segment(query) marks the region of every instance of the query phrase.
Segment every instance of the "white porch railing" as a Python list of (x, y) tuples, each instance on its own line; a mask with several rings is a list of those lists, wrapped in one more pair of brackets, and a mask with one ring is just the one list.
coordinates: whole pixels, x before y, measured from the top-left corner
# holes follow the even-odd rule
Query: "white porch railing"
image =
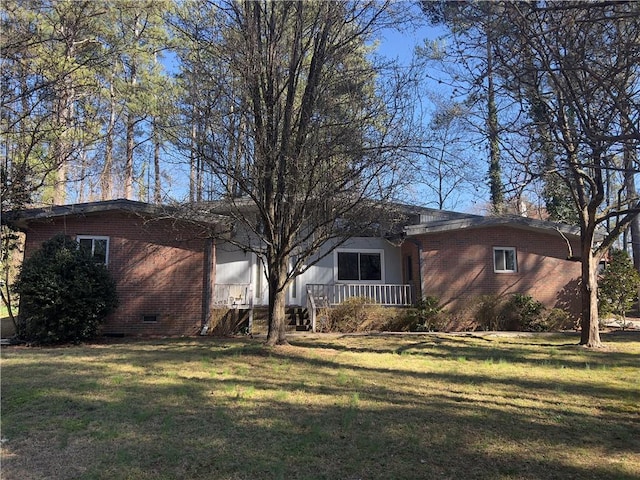
[(331, 285), (315, 284), (307, 284), (307, 292), (315, 298), (316, 303), (323, 303), (328, 306), (331, 306), (339, 304), (350, 298), (356, 297), (365, 298), (365, 304), (375, 304), (387, 306), (406, 306), (412, 304), (412, 290), (411, 285), (399, 284), (335, 284)]
[(316, 318), (317, 308), (334, 306), (339, 304), (350, 298), (358, 297), (365, 299), (365, 304), (389, 306), (409, 306), (413, 304), (412, 286), (405, 284), (334, 284), (330, 285), (320, 284), (307, 284), (307, 306), (311, 322), (312, 331), (316, 331)]
[[(312, 331), (316, 331), (316, 317), (318, 308), (334, 306), (339, 304), (350, 298), (359, 297), (365, 299), (365, 304), (376, 304), (386, 306), (409, 306), (413, 304), (412, 286), (404, 284), (307, 284), (307, 307), (311, 323)], [(251, 284), (215, 284), (213, 289), (212, 302), (213, 308), (226, 308), (253, 309), (253, 292)], [(252, 321), (251, 314), (250, 321), (250, 328)]]
[(226, 308), (251, 308), (253, 305), (253, 292), (250, 284), (246, 284), (215, 284), (213, 290), (212, 301), (213, 307)]

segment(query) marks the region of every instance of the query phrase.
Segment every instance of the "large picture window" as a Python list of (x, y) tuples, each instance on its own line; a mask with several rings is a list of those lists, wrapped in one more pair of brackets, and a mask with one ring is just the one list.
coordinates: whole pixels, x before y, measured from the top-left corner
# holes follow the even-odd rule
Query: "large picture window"
[(517, 272), (517, 264), (516, 249), (512, 247), (493, 247), (494, 259), (494, 272), (499, 273), (512, 273)]
[(109, 241), (109, 237), (82, 235), (78, 235), (76, 239), (80, 246), (80, 248), (90, 253), (95, 260), (99, 263), (108, 264)]
[(337, 251), (337, 281), (363, 281), (378, 282), (382, 281), (382, 252), (377, 251), (373, 252), (341, 251)]

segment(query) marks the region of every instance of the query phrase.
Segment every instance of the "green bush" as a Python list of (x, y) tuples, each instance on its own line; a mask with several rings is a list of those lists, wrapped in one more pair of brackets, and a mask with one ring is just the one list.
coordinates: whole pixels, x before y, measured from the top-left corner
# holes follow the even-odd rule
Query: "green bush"
[(537, 332), (547, 330), (545, 323), (546, 318), (543, 314), (545, 310), (544, 305), (529, 295), (523, 294), (513, 294), (506, 302), (502, 309), (503, 328), (506, 330), (521, 331), (533, 331)]
[(15, 292), (20, 295), (20, 311), (17, 335), (22, 340), (38, 343), (54, 343), (77, 342), (93, 338), (107, 315), (117, 307), (117, 297), (115, 284), (105, 266), (98, 263), (73, 240), (61, 234), (43, 244), (42, 248), (24, 261), (14, 287)]
[(433, 296), (427, 296), (418, 301), (416, 305), (408, 311), (409, 322), (408, 329), (412, 331), (443, 331), (447, 320), (438, 298)]
[(625, 318), (626, 314), (632, 307), (638, 295), (638, 290), (640, 287), (640, 275), (634, 267), (629, 255), (623, 250), (612, 249), (610, 253), (611, 260), (605, 269), (602, 276), (599, 281), (598, 289), (599, 303), (599, 312), (603, 315), (614, 314)]
[(507, 297), (496, 295), (486, 295), (478, 297), (475, 309), (474, 318), (480, 330), (538, 331), (547, 331), (555, 328), (560, 324), (565, 325), (568, 320), (568, 315), (560, 310), (553, 308), (553, 315), (547, 315), (543, 304), (529, 295), (516, 293)]

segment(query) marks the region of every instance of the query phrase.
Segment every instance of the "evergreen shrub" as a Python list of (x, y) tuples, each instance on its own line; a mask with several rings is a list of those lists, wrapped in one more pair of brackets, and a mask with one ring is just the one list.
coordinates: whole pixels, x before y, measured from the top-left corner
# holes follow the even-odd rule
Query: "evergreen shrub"
[(614, 314), (626, 319), (626, 313), (632, 308), (633, 304), (638, 297), (638, 291), (640, 287), (640, 275), (634, 266), (628, 254), (624, 250), (612, 249), (610, 253), (610, 262), (606, 267), (599, 281), (598, 287), (599, 305), (599, 313), (602, 315), (607, 315)]
[(408, 314), (409, 320), (408, 329), (411, 331), (443, 331), (447, 323), (447, 315), (445, 314), (438, 298), (434, 296), (426, 296), (418, 301), (414, 307), (409, 310)]
[(516, 293), (508, 296), (492, 295), (477, 296), (474, 312), (474, 318), (479, 330), (497, 331), (501, 330), (539, 332), (566, 328), (567, 323), (570, 323), (568, 314), (558, 309), (553, 309), (548, 314), (544, 305), (539, 301), (527, 294)]
[(539, 332), (548, 330), (545, 324), (546, 316), (544, 315), (545, 309), (543, 304), (529, 295), (515, 293), (505, 303), (502, 309), (502, 313), (503, 329), (507, 330), (518, 331)]
[(117, 296), (115, 283), (104, 265), (96, 262), (89, 253), (79, 247), (78, 243), (68, 237), (58, 235), (43, 244), (41, 249), (25, 260), (13, 288), (20, 297), (20, 311), (17, 335), (20, 339), (28, 342), (46, 344), (76, 342), (92, 339), (98, 334), (99, 328), (108, 314), (115, 310), (117, 303)]

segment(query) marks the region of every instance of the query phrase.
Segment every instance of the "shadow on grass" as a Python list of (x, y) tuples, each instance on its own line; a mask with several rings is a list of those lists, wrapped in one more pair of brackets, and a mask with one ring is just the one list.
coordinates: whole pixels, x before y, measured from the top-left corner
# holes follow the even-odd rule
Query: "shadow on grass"
[[(406, 370), (400, 366), (362, 365), (357, 358), (313, 358), (318, 342), (297, 342), (295, 347), (271, 350), (249, 340), (221, 341), (196, 340), (115, 344), (88, 348), (34, 349), (4, 352), (2, 384), (3, 430), (10, 453), (3, 461), (3, 478), (158, 479), (182, 478), (199, 479), (276, 479), (424, 478), (507, 479), (636, 479), (638, 440), (638, 407), (610, 400), (639, 393), (637, 382), (622, 390), (578, 384), (567, 374), (552, 384), (515, 376), (495, 378), (483, 373)], [(444, 351), (433, 357), (437, 362), (462, 353), (481, 362), (492, 356), (480, 347), (433, 340)], [(358, 349), (322, 342), (323, 349), (364, 353)], [(431, 344), (423, 340), (411, 348), (426, 356)], [(587, 414), (579, 407), (585, 403), (604, 406)], [(372, 353), (397, 353), (398, 346), (388, 349), (383, 345)], [(512, 359), (531, 353), (527, 350), (509, 355)], [(564, 403), (559, 394), (569, 395), (570, 404)], [(510, 347), (499, 348), (506, 357)]]
[[(376, 349), (369, 347), (365, 339), (361, 345), (353, 345), (353, 341), (346, 345), (337, 341), (323, 341), (321, 337), (304, 341), (291, 341), (292, 344), (303, 347), (333, 349), (332, 350), (366, 353), (388, 353), (422, 355), (432, 358), (451, 359), (462, 357), (472, 361), (502, 360), (510, 363), (529, 364), (537, 366), (556, 362), (559, 366), (575, 368), (585, 367), (586, 363), (592, 362), (594, 366), (617, 367), (622, 366), (635, 367), (639, 365), (638, 354), (604, 350), (589, 350), (566, 339), (579, 338), (575, 333), (535, 336), (519, 337), (517, 341), (505, 337), (473, 334), (461, 335), (434, 334), (425, 336), (376, 336), (387, 339), (386, 343), (377, 341)], [(604, 341), (613, 345), (628, 342), (640, 342), (640, 332), (614, 332), (603, 335)], [(577, 351), (582, 355), (574, 355)]]

